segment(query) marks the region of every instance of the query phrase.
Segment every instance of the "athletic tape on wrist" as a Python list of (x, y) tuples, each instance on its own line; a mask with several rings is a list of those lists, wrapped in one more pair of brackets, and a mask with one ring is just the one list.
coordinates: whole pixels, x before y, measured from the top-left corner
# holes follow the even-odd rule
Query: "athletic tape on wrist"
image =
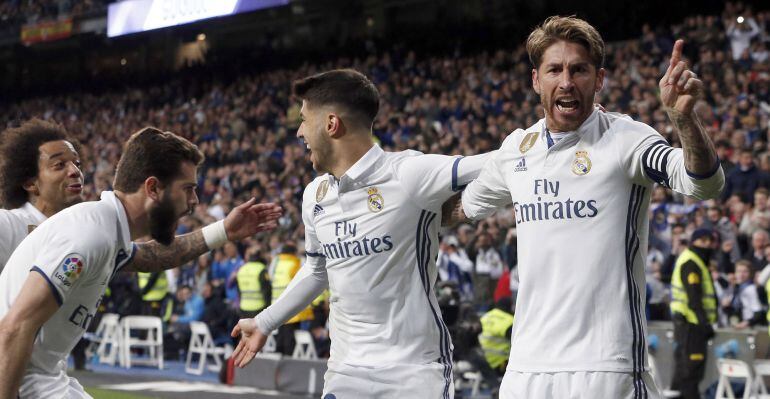
[(228, 241), (226, 231), (224, 224), (224, 219), (206, 226), (202, 229), (202, 233), (206, 244), (210, 250), (216, 249), (224, 245)]

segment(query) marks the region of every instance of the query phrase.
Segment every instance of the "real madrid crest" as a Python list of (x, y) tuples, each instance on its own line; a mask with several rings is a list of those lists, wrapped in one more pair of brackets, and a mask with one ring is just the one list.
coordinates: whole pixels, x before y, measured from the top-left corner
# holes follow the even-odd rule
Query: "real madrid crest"
[(367, 189), (368, 196), (367, 201), (368, 207), (370, 211), (376, 213), (381, 211), (384, 207), (384, 200), (378, 189), (375, 187), (371, 187)]
[(526, 135), (520, 144), (519, 149), (522, 154), (526, 152), (533, 147), (536, 142), (539, 135), (539, 132), (531, 132)]
[(588, 151), (576, 151), (575, 158), (572, 164), (572, 172), (578, 175), (584, 175), (590, 172), (592, 166), (592, 162), (588, 156)]
[(329, 183), (328, 180), (323, 180), (319, 185), (316, 192), (316, 202), (321, 202), (321, 201), (325, 196), (327, 192), (329, 187)]

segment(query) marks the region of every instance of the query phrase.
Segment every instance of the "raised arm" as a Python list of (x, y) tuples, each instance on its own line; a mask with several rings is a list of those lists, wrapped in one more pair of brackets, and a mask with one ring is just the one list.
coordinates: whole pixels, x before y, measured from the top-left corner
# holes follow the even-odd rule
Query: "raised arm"
[(660, 83), (662, 104), (677, 132), (684, 152), (684, 161), (686, 170), (691, 174), (697, 176), (707, 176), (713, 173), (718, 164), (715, 147), (694, 111), (695, 104), (703, 95), (704, 86), (702, 81), (698, 79), (695, 73), (688, 69), (686, 63), (681, 60), (682, 50), (684, 44), (683, 40), (677, 40), (671, 55), (670, 64)]
[(143, 272), (155, 272), (173, 268), (183, 265), (210, 250), (215, 249), (222, 245), (227, 241), (237, 241), (261, 232), (275, 228), (281, 213), (280, 206), (270, 203), (256, 204), (253, 198), (245, 203), (233, 209), (224, 220), (212, 224), (194, 232), (176, 237), (172, 244), (165, 246), (153, 240), (145, 243), (136, 243), (136, 251), (134, 256), (127, 266), (128, 270)]

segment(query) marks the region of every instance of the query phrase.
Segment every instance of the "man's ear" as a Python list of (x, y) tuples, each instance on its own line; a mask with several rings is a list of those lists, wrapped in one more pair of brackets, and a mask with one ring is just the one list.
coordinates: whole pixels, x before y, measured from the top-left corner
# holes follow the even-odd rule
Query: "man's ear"
[(152, 199), (155, 201), (160, 201), (162, 188), (163, 188), (158, 178), (154, 176), (149, 176), (144, 182), (144, 187), (145, 193), (147, 197)]
[(531, 73), (532, 79), (533, 88), (535, 92), (539, 95), (540, 95), (540, 85), (539, 85), (537, 69), (533, 68)]
[(334, 113), (328, 113), (326, 119), (326, 131), (330, 138), (338, 138), (344, 136), (346, 132), (346, 127), (343, 121), (338, 114)]
[(37, 178), (33, 178), (24, 183), (22, 187), (26, 191), (32, 196), (38, 196), (40, 195), (40, 191), (37, 182)]

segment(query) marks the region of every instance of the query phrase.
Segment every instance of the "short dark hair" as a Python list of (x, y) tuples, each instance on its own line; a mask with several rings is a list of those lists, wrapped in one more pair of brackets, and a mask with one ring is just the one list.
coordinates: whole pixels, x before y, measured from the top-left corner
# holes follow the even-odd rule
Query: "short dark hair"
[(128, 193), (136, 192), (143, 184), (146, 179), (152, 176), (156, 177), (163, 185), (168, 184), (180, 175), (181, 164), (186, 161), (198, 165), (202, 162), (204, 157), (196, 145), (181, 137), (171, 132), (165, 132), (153, 127), (145, 127), (132, 135), (124, 146), (123, 153), (117, 167), (113, 189)]
[(363, 126), (371, 128), (379, 109), (379, 92), (373, 83), (363, 74), (352, 69), (338, 69), (317, 74), (293, 82), (293, 93), (298, 97), (306, 101), (311, 106), (319, 106), (328, 105), (340, 107), (345, 111), (349, 112), (354, 121)]
[(39, 173), (38, 165), (40, 154), (39, 147), (48, 142), (65, 140), (69, 142), (79, 151), (79, 144), (73, 139), (61, 125), (35, 118), (25, 122), (21, 126), (7, 129), (0, 134), (0, 206), (9, 209), (18, 208), (29, 200), (29, 194), (23, 187), (26, 182), (36, 177)]

